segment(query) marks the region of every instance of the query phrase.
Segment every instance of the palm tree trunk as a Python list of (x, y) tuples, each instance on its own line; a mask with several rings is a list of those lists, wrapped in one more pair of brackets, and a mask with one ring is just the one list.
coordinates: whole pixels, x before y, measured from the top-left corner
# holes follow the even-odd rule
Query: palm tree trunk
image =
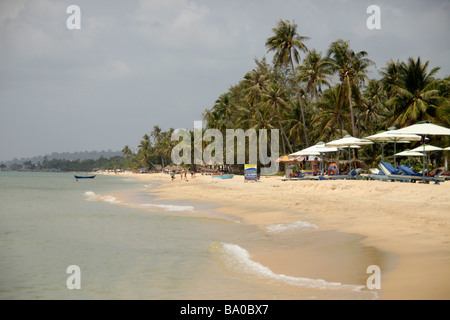
[(352, 102), (352, 94), (350, 82), (347, 75), (346, 80), (347, 78), (347, 85), (348, 87), (347, 92), (349, 101), (350, 113), (352, 128), (352, 135), (355, 136), (355, 126), (353, 109)]
[(297, 91), (297, 95), (300, 107), (302, 118), (304, 134), (306, 145), (306, 147), (309, 147), (309, 142), (307, 134), (306, 125), (305, 115), (300, 92), (300, 87), (295, 76), (295, 70), (293, 62), (291, 52), (290, 55), (290, 60), (293, 76), (295, 84), (296, 82)]
[[(288, 138), (283, 127), (281, 123), (280, 117), (278, 115), (278, 121), (280, 128), (281, 131), (284, 138), (284, 139), (288, 145), (290, 152), (293, 153), (293, 150)], [(286, 154), (285, 145), (283, 140), (283, 150), (284, 154)]]

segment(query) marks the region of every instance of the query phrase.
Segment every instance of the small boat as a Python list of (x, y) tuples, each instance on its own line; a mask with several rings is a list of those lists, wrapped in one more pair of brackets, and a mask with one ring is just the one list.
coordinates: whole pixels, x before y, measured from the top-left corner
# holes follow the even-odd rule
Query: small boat
[(95, 178), (96, 175), (86, 176), (80, 176), (74, 175), (74, 176), (76, 180), (81, 179), (91, 179)]
[(226, 175), (213, 175), (212, 178), (228, 179), (230, 179), (234, 177), (234, 174), (228, 174)]

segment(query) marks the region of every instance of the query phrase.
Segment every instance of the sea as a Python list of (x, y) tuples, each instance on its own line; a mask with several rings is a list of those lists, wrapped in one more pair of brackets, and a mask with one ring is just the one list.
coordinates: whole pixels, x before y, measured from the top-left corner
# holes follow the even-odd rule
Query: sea
[[(246, 223), (237, 217), (220, 213), (214, 205), (188, 201), (158, 201), (152, 192), (158, 187), (158, 182), (145, 182), (119, 175), (98, 175), (93, 179), (75, 180), (74, 173), (0, 172), (0, 300), (43, 299), (94, 300), (109, 299), (126, 300), (130, 299), (161, 300), (243, 300), (248, 299), (287, 300), (326, 299), (379, 299), (380, 290), (366, 287), (366, 280), (371, 275), (366, 272), (367, 265), (379, 265), (385, 271), (395, 259), (394, 255), (363, 244), (362, 236), (321, 229), (307, 221), (298, 220), (292, 223), (260, 226)], [(304, 252), (308, 259), (301, 262), (297, 271), (290, 274), (278, 272), (262, 262), (266, 256), (277, 257), (277, 253), (293, 249), (300, 255)], [(299, 274), (299, 270), (304, 270), (305, 274)]]

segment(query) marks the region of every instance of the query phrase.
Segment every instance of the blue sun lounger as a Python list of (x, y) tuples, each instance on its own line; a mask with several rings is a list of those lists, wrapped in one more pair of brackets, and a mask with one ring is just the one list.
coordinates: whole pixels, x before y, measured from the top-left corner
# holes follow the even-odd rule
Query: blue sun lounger
[[(383, 175), (373, 175), (370, 177), (377, 180), (390, 181), (414, 182), (419, 181), (430, 182), (435, 182), (435, 184), (439, 184), (439, 182), (444, 182), (445, 179), (437, 177), (424, 177), (420, 174), (415, 173), (410, 169), (406, 167), (401, 167), (395, 168), (392, 164), (385, 162), (380, 162), (379, 165), (380, 170), (383, 172)], [(411, 173), (406, 175), (406, 172)]]

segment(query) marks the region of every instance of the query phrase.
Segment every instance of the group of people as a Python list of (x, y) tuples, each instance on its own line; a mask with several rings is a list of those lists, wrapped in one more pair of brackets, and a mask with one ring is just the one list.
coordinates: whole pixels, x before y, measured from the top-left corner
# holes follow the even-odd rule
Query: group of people
[[(183, 180), (183, 179), (187, 181), (187, 171), (186, 169), (182, 169), (181, 171), (180, 169), (180, 179)], [(174, 170), (170, 172), (171, 180), (172, 181), (176, 180), (175, 179), (175, 172)], [(195, 178), (195, 171), (191, 170), (191, 178)]]
[[(320, 175), (319, 165), (319, 161), (317, 157), (315, 157), (315, 158), (311, 163), (311, 173), (305, 173), (305, 175), (311, 175), (315, 176)], [(328, 175), (338, 175), (339, 173), (339, 169), (336, 163), (332, 162), (328, 167), (327, 172)], [(300, 173), (302, 172), (297, 170), (289, 174), (289, 177), (293, 178), (300, 177), (302, 173)], [(303, 165), (301, 169), (303, 170)]]

